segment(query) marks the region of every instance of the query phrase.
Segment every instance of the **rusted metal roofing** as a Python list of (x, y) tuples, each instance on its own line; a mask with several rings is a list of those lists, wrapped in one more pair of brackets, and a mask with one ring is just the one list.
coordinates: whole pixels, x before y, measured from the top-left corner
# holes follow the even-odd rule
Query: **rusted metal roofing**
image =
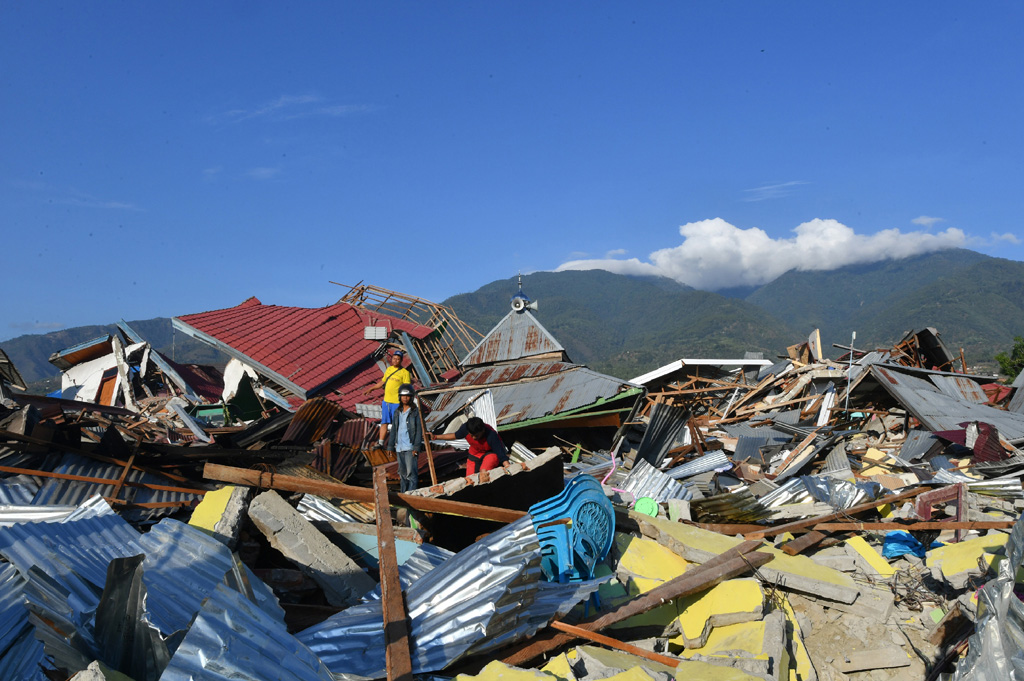
[[(581, 366), (533, 380), (490, 387), (494, 403), (499, 429), (534, 419), (565, 414), (618, 397), (628, 391), (635, 395), (639, 394), (640, 388), (619, 379), (599, 373)], [(432, 430), (462, 409), (478, 392), (473, 389), (442, 394), (435, 402), (433, 410), (427, 419), (428, 429)]]
[(336, 404), (322, 397), (318, 397), (305, 402), (294, 415), (282, 439), (283, 443), (303, 444), (308, 445), (321, 439), (342, 409)]
[(993, 424), (1001, 435), (1012, 442), (1024, 438), (1024, 415), (997, 409), (963, 398), (953, 397), (941, 391), (930, 379), (936, 372), (898, 368), (892, 365), (873, 365), (870, 372), (877, 382), (920, 421), (924, 428), (933, 431), (949, 431), (961, 429), (964, 422), (975, 421)]
[(528, 309), (520, 312), (512, 311), (493, 328), (461, 362), (462, 366), (472, 366), (509, 361), (555, 352), (565, 353), (564, 348), (540, 323)]
[(468, 370), (454, 385), (459, 387), (468, 386), (490, 386), (533, 378), (537, 378), (570, 370), (582, 366), (565, 362), (524, 362), (518, 363), (481, 367)]
[(174, 328), (207, 343), (248, 364), (302, 398), (308, 398), (325, 389), (352, 368), (373, 355), (380, 347), (380, 341), (364, 339), (365, 326), (385, 326), (394, 331), (405, 331), (415, 338), (424, 338), (432, 332), (430, 328), (399, 319), (368, 313), (345, 303), (341, 303), (321, 308), (305, 308), (265, 305), (251, 299), (241, 305), (231, 308), (183, 316), (172, 320)]

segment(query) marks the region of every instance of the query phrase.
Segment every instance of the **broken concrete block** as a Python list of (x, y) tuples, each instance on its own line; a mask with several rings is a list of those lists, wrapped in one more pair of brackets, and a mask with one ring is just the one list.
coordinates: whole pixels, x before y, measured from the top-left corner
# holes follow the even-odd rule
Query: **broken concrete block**
[(242, 523), (245, 516), (247, 502), (250, 495), (250, 488), (246, 487), (226, 486), (221, 489), (205, 493), (202, 500), (194, 510), (188, 525), (204, 530), (226, 545), (232, 550), (236, 548)]
[(1001, 553), (1010, 535), (1000, 532), (992, 532), (984, 536), (946, 545), (927, 551), (926, 566), (940, 571), (941, 575), (952, 587), (957, 589), (964, 588), (969, 578), (979, 576), (992, 567), (997, 557), (996, 553)]
[(675, 669), (667, 665), (628, 653), (621, 651), (586, 645), (577, 647), (574, 658), (570, 657), (573, 673), (578, 680), (595, 679), (623, 681), (671, 681), (675, 673)]
[(810, 620), (804, 616), (796, 613), (787, 599), (783, 598), (781, 602), (781, 611), (785, 613), (787, 624), (788, 649), (790, 661), (791, 677), (795, 672), (796, 678), (802, 681), (817, 681), (817, 674), (811, 658), (804, 641), (804, 632), (810, 633)]
[(844, 653), (833, 661), (833, 665), (839, 671), (847, 674), (855, 672), (877, 669), (886, 669), (910, 666), (912, 659), (911, 655), (902, 649), (895, 647), (886, 647), (877, 649)]
[(345, 607), (354, 603), (376, 586), (376, 582), (364, 573), (360, 567), (346, 554), (332, 543), (296, 510), (274, 491), (267, 491), (257, 496), (249, 506), (249, 516), (257, 527), (267, 538), (272, 546), (317, 582), (324, 592), (328, 602), (337, 607)]
[(680, 499), (669, 499), (667, 502), (668, 512), (668, 516), (671, 521), (675, 522), (692, 520), (689, 501)]
[(707, 591), (681, 599), (677, 603), (680, 613), (677, 619), (679, 634), (670, 641), (687, 649), (700, 648), (707, 643), (708, 637), (714, 628), (761, 619), (763, 612), (764, 593), (758, 581), (754, 579), (733, 579), (720, 583)]
[(577, 681), (572, 669), (571, 663), (566, 654), (563, 653), (551, 658), (547, 662), (540, 670), (546, 674), (553, 677), (559, 681)]
[(789, 678), (789, 662), (786, 633), (787, 625), (786, 615), (781, 611), (774, 611), (759, 621), (736, 624), (714, 629), (708, 637), (706, 645), (700, 648), (679, 651), (681, 657), (737, 668), (768, 681), (781, 681)]
[(863, 559), (865, 565), (874, 573), (884, 577), (890, 577), (896, 572), (883, 557), (861, 537), (855, 536), (846, 540), (847, 547), (856, 553), (856, 555)]

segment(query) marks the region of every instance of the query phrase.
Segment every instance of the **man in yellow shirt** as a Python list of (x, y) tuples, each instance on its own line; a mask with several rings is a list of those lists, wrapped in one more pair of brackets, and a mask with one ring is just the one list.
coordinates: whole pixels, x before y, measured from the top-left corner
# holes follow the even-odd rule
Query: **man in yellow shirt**
[(382, 415), (377, 446), (383, 449), (388, 431), (388, 427), (392, 422), (392, 418), (400, 403), (399, 388), (404, 384), (412, 384), (411, 372), (401, 366), (405, 353), (401, 350), (394, 350), (390, 356), (390, 365), (385, 372), (380, 382), (374, 384), (364, 389), (364, 394), (378, 387), (384, 386), (384, 396), (382, 404)]

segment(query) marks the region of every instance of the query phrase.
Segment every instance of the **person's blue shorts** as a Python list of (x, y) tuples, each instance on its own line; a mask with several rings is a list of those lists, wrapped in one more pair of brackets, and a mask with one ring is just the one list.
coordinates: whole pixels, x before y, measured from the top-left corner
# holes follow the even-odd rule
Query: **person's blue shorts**
[(382, 416), (381, 425), (388, 425), (392, 423), (392, 418), (400, 405), (397, 403), (392, 403), (384, 401), (382, 404)]

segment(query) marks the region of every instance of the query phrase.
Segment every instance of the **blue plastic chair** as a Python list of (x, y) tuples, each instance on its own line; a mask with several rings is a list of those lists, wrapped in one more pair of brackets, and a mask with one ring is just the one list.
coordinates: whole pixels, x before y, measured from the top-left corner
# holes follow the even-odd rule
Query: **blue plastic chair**
[(541, 546), (542, 568), (550, 581), (566, 582), (592, 579), (597, 566), (609, 554), (614, 538), (614, 511), (599, 482), (591, 476), (581, 474), (571, 480), (563, 491), (554, 497), (535, 504), (529, 510)]

